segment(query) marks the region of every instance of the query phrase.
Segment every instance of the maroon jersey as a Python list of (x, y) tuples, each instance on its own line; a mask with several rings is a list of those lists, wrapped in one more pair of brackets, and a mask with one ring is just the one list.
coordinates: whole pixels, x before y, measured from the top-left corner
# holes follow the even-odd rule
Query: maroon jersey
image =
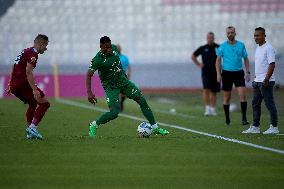
[(14, 62), (14, 67), (10, 84), (11, 88), (12, 89), (16, 89), (29, 87), (30, 86), (27, 79), (26, 70), (27, 64), (32, 64), (35, 69), (38, 57), (38, 53), (37, 50), (33, 47), (29, 47), (31, 48), (24, 49), (17, 57)]

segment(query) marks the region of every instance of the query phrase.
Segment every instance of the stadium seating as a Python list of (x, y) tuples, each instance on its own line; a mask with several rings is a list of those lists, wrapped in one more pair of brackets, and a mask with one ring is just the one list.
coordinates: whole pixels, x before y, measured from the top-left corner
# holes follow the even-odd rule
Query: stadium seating
[(63, 0), (59, 1), (53, 0), (38, 1), (34, 0), (17, 0), (2, 17), (0, 21), (1, 32), (0, 45), (1, 52), (0, 56), (1, 64), (6, 64), (10, 61), (9, 57), (14, 57), (18, 50), (26, 46), (37, 33), (46, 33), (50, 38), (49, 54), (45, 58), (50, 61), (55, 60), (60, 64), (81, 63), (88, 61), (98, 49), (98, 38), (103, 35), (109, 35), (114, 42), (123, 44), (124, 50), (136, 63), (183, 63), (189, 61), (189, 56), (194, 49), (205, 42), (205, 36), (208, 31), (216, 32), (217, 43), (226, 39), (224, 31), (226, 26), (231, 25), (237, 26), (238, 39), (244, 41), (252, 58), (252, 53), (255, 46), (252, 35), (255, 26), (264, 26), (267, 30), (269, 41), (278, 49), (283, 49), (283, 43), (279, 39), (283, 30), (284, 10), (284, 2), (276, 0), (263, 0), (261, 4), (254, 0), (219, 0), (215, 1), (207, 0), (126, 0), (122, 1), (118, 0)]
[[(59, 63), (62, 71), (67, 70), (66, 66), (73, 65), (83, 65), (84, 69), (99, 48), (99, 38), (104, 35), (109, 35), (114, 43), (119, 43), (123, 46), (123, 50), (130, 58), (131, 62), (138, 66), (133, 68), (135, 81), (143, 86), (149, 86), (148, 82), (143, 83), (144, 80), (140, 79), (145, 74), (138, 70), (143, 65), (155, 64), (160, 66), (152, 67), (157, 75), (164, 75), (158, 67), (165, 66), (164, 70), (173, 69), (172, 72), (180, 72), (180, 66), (173, 67), (169, 65), (180, 63), (189, 63), (191, 53), (198, 47), (206, 42), (205, 38), (207, 31), (213, 31), (216, 35), (216, 42), (226, 41), (225, 28), (230, 25), (236, 26), (237, 38), (245, 43), (252, 63), (253, 63), (255, 45), (253, 37), (254, 27), (263, 26), (267, 31), (267, 40), (276, 48), (278, 61), (283, 63), (284, 46), (281, 40), (284, 27), (284, 1), (274, 0), (261, 0), (261, 2), (254, 0), (142, 0), (62, 0), (58, 1), (54, 0), (39, 1), (35, 0), (17, 0), (6, 10), (1, 12), (0, 25), (0, 66), (10, 64), (22, 48), (32, 45), (33, 38), (39, 33), (45, 33), (51, 38), (47, 53), (39, 59), (46, 64)], [(185, 87), (193, 87), (197, 85), (193, 82), (185, 79), (189, 76), (184, 73), (180, 82)], [(284, 69), (284, 64), (278, 64), (280, 68), (276, 70), (277, 77), (280, 82), (284, 81), (284, 77), (279, 72)], [(195, 75), (199, 76), (199, 71), (192, 64), (186, 68)], [(165, 75), (163, 79), (169, 83)], [(158, 82), (152, 86), (159, 86)]]

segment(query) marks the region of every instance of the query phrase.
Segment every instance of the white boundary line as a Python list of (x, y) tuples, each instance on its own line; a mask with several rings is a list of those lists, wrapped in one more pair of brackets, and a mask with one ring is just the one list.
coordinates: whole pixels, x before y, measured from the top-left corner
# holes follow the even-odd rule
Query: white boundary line
[[(260, 149), (277, 153), (284, 155), (284, 150), (277, 149), (263, 146), (251, 143), (238, 140), (221, 136), (204, 132), (199, 131), (187, 128), (181, 127), (181, 126), (164, 123), (158, 122), (159, 125), (163, 125), (164, 126), (186, 131), (197, 134), (215, 138), (227, 141), (244, 145), (259, 149)], [(87, 109), (95, 110), (101, 112), (107, 112), (108, 110), (92, 106), (93, 105), (88, 105), (81, 103), (69, 100), (61, 99), (56, 99), (57, 102), (68, 105), (79, 107)], [(134, 120), (140, 121), (144, 121), (146, 120), (135, 116), (127, 115), (128, 114), (120, 113), (119, 116), (127, 118)]]
[(196, 118), (196, 116), (189, 115), (181, 113), (175, 112), (171, 112), (159, 109), (155, 109), (152, 111), (165, 114), (169, 115), (173, 115), (185, 118), (191, 118), (189, 119)]

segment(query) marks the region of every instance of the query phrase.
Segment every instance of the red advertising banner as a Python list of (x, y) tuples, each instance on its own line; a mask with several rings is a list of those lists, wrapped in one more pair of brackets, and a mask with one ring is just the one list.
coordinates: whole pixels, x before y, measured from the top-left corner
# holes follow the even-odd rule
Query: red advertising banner
[[(58, 89), (55, 89), (54, 78), (55, 77), (51, 74), (44, 74), (40, 75), (36, 75), (35, 78), (37, 85), (40, 89), (44, 91), (45, 95), (48, 97), (54, 97), (55, 95), (55, 90), (59, 90), (59, 97), (85, 97), (87, 96), (86, 92), (85, 81), (85, 75), (81, 74), (69, 75), (59, 75), (58, 78)], [(99, 77), (96, 74), (92, 79), (92, 87), (94, 92), (96, 96), (100, 97), (104, 97), (105, 95), (104, 91), (101, 84)], [(8, 83), (9, 79), (9, 75), (0, 75), (0, 98), (6, 97), (5, 94), (5, 89)]]

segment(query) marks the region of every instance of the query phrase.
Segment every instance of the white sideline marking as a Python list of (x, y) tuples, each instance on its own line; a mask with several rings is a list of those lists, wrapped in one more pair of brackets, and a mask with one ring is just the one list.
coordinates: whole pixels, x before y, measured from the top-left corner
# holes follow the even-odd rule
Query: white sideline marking
[[(238, 140), (225, 137), (217, 135), (199, 131), (187, 128), (181, 127), (181, 126), (164, 123), (158, 122), (159, 125), (163, 125), (164, 126), (186, 131), (197, 134), (215, 138), (227, 141), (244, 145), (259, 149), (260, 149), (277, 153), (284, 155), (284, 150), (277, 149), (263, 146), (251, 143)], [(88, 105), (81, 103), (73, 101), (62, 99), (58, 98), (60, 99), (56, 99), (57, 102), (68, 105), (84, 108), (98, 111), (103, 112), (107, 112), (108, 110), (100, 108), (90, 105)], [(119, 116), (127, 118), (134, 120), (140, 121), (144, 121), (146, 120), (135, 116), (128, 115), (123, 113), (122, 112)]]
[(152, 110), (155, 112), (166, 114), (169, 115), (173, 115), (185, 118), (195, 118), (196, 116), (189, 115), (181, 113), (175, 112), (171, 112), (163, 110), (157, 109)]

